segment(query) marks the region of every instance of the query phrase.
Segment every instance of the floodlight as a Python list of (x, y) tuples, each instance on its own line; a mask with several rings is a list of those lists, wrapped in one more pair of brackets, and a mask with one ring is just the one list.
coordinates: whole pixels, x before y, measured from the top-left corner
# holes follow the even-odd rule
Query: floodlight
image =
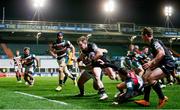
[(164, 12), (165, 16), (172, 16), (173, 10), (171, 6), (167, 6), (164, 8)]
[(110, 13), (112, 13), (115, 9), (115, 4), (114, 0), (109, 0), (104, 4), (104, 8), (105, 12)]

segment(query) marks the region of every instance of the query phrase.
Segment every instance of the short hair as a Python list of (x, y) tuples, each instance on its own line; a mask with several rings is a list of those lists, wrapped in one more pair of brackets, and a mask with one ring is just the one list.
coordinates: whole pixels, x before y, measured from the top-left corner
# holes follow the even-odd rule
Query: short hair
[(143, 46), (143, 49), (148, 48), (148, 46)]
[(139, 46), (137, 45), (134, 46), (135, 49), (139, 49)]
[(24, 47), (23, 51), (24, 49), (24, 51), (29, 50), (31, 49), (28, 47)]
[(85, 36), (82, 36), (77, 39), (77, 43), (79, 43), (81, 41), (86, 41), (84, 40), (88, 41), (89, 37)]
[(63, 36), (65, 34), (62, 32), (58, 32), (57, 34), (57, 38), (59, 36)]
[(127, 76), (128, 73), (126, 69), (124, 68), (119, 68), (118, 71), (118, 73), (122, 75)]
[(153, 34), (153, 30), (149, 27), (145, 27), (142, 29), (142, 33), (140, 34), (144, 35), (147, 34), (148, 35), (152, 35)]

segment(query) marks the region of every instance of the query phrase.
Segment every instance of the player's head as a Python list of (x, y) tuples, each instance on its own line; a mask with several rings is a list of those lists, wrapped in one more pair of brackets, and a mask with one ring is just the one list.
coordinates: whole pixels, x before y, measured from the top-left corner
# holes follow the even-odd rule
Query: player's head
[(143, 53), (147, 54), (149, 52), (149, 48), (145, 46), (143, 48)]
[(16, 56), (19, 56), (20, 52), (19, 50), (16, 50)]
[(82, 49), (83, 50), (87, 48), (88, 46), (88, 37), (82, 36), (81, 37), (77, 39), (77, 42), (81, 50)]
[(57, 38), (58, 40), (62, 40), (63, 38), (63, 34), (64, 36), (63, 32), (58, 32), (57, 34)]
[(153, 31), (150, 27), (146, 27), (142, 29), (142, 39), (146, 42), (150, 42), (153, 37)]
[(121, 79), (126, 79), (127, 75), (128, 74), (127, 69), (123, 68), (119, 68), (118, 71), (119, 76), (120, 74)]
[(30, 48), (28, 47), (24, 47), (23, 52), (24, 50), (24, 54), (29, 55), (30, 53)]
[(135, 45), (131, 44), (129, 46), (129, 51), (133, 51), (134, 50), (134, 46)]
[(139, 47), (140, 46), (136, 45), (135, 44), (134, 49), (139, 49)]

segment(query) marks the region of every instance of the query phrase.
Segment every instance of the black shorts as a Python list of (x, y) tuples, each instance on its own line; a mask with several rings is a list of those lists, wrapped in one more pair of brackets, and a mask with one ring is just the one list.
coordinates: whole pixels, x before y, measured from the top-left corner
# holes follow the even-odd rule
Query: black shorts
[(162, 64), (159, 66), (165, 74), (170, 75), (168, 74), (173, 74), (173, 72), (175, 68), (175, 62), (173, 61), (167, 61), (166, 63)]

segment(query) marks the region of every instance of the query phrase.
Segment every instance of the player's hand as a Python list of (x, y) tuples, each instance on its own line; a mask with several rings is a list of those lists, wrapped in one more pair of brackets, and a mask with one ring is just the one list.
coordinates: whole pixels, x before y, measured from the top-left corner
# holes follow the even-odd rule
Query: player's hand
[(78, 60), (77, 59), (76, 56), (73, 56), (71, 59), (74, 61)]
[(146, 69), (151, 68), (152, 64), (152, 62), (150, 61), (148, 62), (143, 65), (143, 69)]
[(106, 63), (102, 60), (100, 59), (99, 59), (96, 61), (103, 65), (104, 64)]

